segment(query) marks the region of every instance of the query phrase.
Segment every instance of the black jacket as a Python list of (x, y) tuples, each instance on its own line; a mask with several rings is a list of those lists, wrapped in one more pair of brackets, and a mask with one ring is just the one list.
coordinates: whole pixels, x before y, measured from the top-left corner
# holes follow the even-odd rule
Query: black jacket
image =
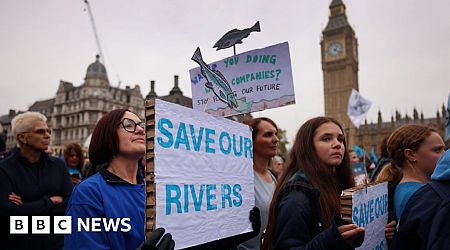
[[(42, 152), (40, 160), (34, 164), (29, 163), (27, 159), (20, 154), (20, 150), (16, 149), (10, 156), (0, 162), (0, 237), (2, 249), (61, 249), (63, 245), (63, 235), (47, 234), (38, 235), (36, 234), (30, 234), (31, 230), (31, 216), (41, 215), (44, 216), (51, 216), (50, 220), (52, 233), (53, 227), (53, 215), (64, 215), (68, 200), (73, 188), (71, 179), (66, 169), (65, 164), (61, 159), (49, 156)], [(28, 216), (28, 224), (29, 234), (9, 234), (9, 222), (12, 215)], [(21, 197), (23, 204), (17, 205), (10, 201), (8, 197), (13, 192)], [(51, 196), (62, 196), (64, 200), (62, 203), (55, 205), (50, 199)]]
[(353, 247), (347, 244), (336, 227), (345, 223), (337, 217), (334, 218), (333, 225), (326, 229), (323, 229), (320, 216), (319, 195), (319, 190), (313, 187), (306, 178), (302, 172), (297, 172), (289, 181), (287, 188), (282, 192), (280, 201), (278, 205), (277, 219), (274, 242), (272, 242), (273, 249), (353, 249)]
[[(406, 249), (410, 250), (419, 249), (448, 249), (450, 246), (450, 211), (449, 207), (450, 195), (450, 182), (434, 181), (425, 185), (417, 191), (411, 197), (408, 202), (401, 217), (398, 231), (395, 236), (392, 243), (391, 249)], [(432, 185), (438, 185), (447, 198), (443, 199)]]

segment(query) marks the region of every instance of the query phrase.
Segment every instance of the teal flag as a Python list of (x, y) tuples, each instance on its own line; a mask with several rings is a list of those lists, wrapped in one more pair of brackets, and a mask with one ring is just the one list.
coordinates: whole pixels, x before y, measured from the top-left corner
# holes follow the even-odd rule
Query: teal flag
[(363, 149), (360, 147), (356, 145), (355, 146), (354, 144), (353, 149), (355, 152), (358, 158), (362, 157), (365, 153), (364, 149)]
[(374, 147), (372, 147), (371, 150), (370, 155), (370, 159), (372, 163), (376, 164), (378, 161), (378, 159), (374, 149)]

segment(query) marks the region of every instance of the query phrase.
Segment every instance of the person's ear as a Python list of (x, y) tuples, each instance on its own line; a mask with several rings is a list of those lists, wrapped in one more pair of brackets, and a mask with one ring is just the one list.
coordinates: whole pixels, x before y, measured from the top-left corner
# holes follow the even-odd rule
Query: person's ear
[(16, 138), (20, 145), (21, 144), (26, 144), (27, 140), (26, 135), (23, 133), (21, 133), (17, 135), (17, 138)]
[(417, 161), (416, 157), (416, 153), (413, 150), (409, 149), (405, 149), (404, 152), (405, 157), (407, 161), (411, 163), (415, 163)]

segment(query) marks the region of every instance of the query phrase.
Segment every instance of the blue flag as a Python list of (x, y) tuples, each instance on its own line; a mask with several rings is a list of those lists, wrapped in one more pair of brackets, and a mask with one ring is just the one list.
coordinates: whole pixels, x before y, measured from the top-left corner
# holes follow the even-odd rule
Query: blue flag
[(356, 145), (355, 146), (354, 144), (353, 149), (355, 152), (358, 158), (363, 157), (361, 156), (365, 155), (365, 153), (364, 149), (363, 149), (360, 147)]
[(365, 166), (363, 162), (359, 162), (357, 163), (353, 163), (351, 166), (354, 174), (365, 174)]
[(378, 159), (374, 149), (374, 147), (372, 147), (371, 150), (370, 155), (370, 159), (372, 163), (376, 164), (378, 161)]
[(449, 93), (447, 107), (445, 117), (445, 133), (444, 138), (445, 136), (445, 141), (449, 140), (450, 138), (450, 95)]

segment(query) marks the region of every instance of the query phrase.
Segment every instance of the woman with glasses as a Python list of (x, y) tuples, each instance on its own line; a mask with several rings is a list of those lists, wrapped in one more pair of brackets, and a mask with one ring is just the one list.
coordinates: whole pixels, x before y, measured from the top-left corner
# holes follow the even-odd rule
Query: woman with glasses
[[(144, 124), (137, 115), (125, 109), (118, 109), (108, 113), (101, 118), (94, 129), (89, 149), (89, 159), (97, 173), (87, 178), (75, 187), (65, 214), (72, 217), (72, 234), (65, 235), (64, 249), (136, 249), (144, 242), (145, 204), (145, 192), (143, 175), (142, 171), (138, 171), (138, 163), (145, 153), (146, 143)], [(168, 249), (175, 247), (170, 235), (166, 234), (159, 244)], [(97, 232), (92, 232), (92, 218), (101, 218), (99, 224)], [(82, 227), (78, 230), (78, 220), (90, 223), (89, 231)], [(108, 231), (104, 225), (104, 221), (115, 224), (116, 228)]]

